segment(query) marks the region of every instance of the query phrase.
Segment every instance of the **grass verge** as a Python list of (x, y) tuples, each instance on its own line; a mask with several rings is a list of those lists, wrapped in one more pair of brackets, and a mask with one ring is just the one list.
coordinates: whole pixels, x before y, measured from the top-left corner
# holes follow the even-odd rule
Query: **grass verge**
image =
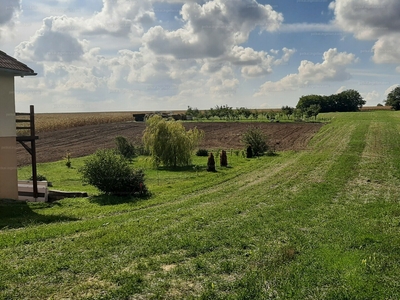
[[(371, 112), (330, 114), (332, 121), (313, 138), (308, 151), (281, 153), (277, 156), (249, 160), (233, 155), (227, 157), (231, 168), (220, 168), (217, 173), (205, 172), (206, 158), (195, 157), (194, 162), (201, 169), (153, 170), (143, 158), (133, 161), (134, 166), (146, 168), (147, 184), (155, 196), (147, 200), (123, 199), (115, 202), (113, 198), (97, 194), (92, 187), (82, 186), (76, 171), (83, 159), (72, 160), (74, 169), (67, 169), (63, 162), (40, 165), (39, 170), (59, 189), (88, 191), (92, 196), (87, 199), (67, 199), (51, 204), (0, 204), (0, 299), (56, 299), (65, 298), (88, 299), (369, 299), (396, 299), (400, 297), (398, 256), (400, 247), (400, 218), (398, 182), (399, 176), (399, 116), (397, 112), (375, 111)], [(24, 179), (30, 169), (20, 169), (19, 175)]]

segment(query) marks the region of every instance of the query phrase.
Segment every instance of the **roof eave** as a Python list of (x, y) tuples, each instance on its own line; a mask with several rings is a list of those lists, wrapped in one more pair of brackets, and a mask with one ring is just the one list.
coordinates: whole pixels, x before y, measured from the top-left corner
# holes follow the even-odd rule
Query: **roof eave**
[(29, 76), (35, 76), (38, 74), (33, 72), (18, 71), (20, 70), (6, 69), (0, 68), (0, 73), (13, 74), (11, 75), (18, 76), (22, 76), (20, 77)]

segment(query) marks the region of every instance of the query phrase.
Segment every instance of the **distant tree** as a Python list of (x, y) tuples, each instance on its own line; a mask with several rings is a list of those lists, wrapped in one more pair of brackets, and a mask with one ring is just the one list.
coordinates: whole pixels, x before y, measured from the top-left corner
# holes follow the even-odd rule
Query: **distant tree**
[(268, 150), (268, 146), (267, 142), (268, 140), (267, 136), (263, 133), (261, 129), (257, 127), (251, 127), (247, 129), (247, 130), (242, 136), (242, 142), (246, 148), (247, 150), (250, 146), (251, 148), (254, 156), (258, 156), (263, 154), (264, 152)]
[(329, 96), (316, 95), (312, 95), (302, 96), (299, 100), (296, 108), (301, 110), (306, 116), (309, 112), (307, 113), (308, 108), (312, 105), (320, 105), (320, 112), (333, 112), (337, 111), (342, 112), (359, 111), (366, 102), (356, 90), (349, 89), (338, 94), (334, 94)]
[(193, 108), (189, 106), (188, 107), (188, 108), (186, 112), (186, 115), (194, 117), (200, 117), (200, 112), (197, 108)]
[(337, 94), (336, 99), (335, 105), (336, 107), (336, 111), (342, 112), (359, 111), (366, 102), (361, 96), (359, 92), (355, 90), (351, 89), (350, 89)]
[(377, 107), (382, 107), (383, 106), (380, 102), (379, 104), (378, 102)]
[(391, 106), (393, 110), (400, 110), (400, 86), (398, 86), (392, 90), (388, 95), (386, 100), (385, 103), (386, 106)]
[(296, 120), (299, 120), (303, 118), (303, 112), (299, 109), (294, 109), (293, 115)]
[(322, 95), (308, 95), (300, 97), (300, 98), (296, 106), (296, 108), (300, 110), (304, 113), (305, 113), (309, 106), (310, 107), (312, 105), (320, 105), (322, 111), (323, 105), (325, 102)]
[(191, 161), (191, 155), (197, 147), (200, 141), (204, 136), (204, 132), (199, 130), (196, 128), (186, 131), (185, 127), (179, 122), (172, 120), (164, 120), (161, 116), (155, 115), (146, 121), (146, 128), (143, 135), (143, 143), (147, 151), (149, 151), (155, 165), (174, 166), (172, 167), (190, 165)]
[(236, 108), (236, 111), (239, 116), (242, 116), (247, 119), (248, 118), (250, 117), (252, 113), (250, 109), (243, 107), (239, 107), (241, 108)]
[(259, 113), (257, 109), (255, 109), (252, 113), (251, 115), (253, 119), (257, 120), (259, 116)]
[(291, 115), (292, 116), (294, 112), (295, 109), (292, 107), (286, 106), (282, 106), (282, 108), (281, 109), (283, 114), (286, 115), (286, 116), (289, 120)]
[(319, 113), (321, 109), (320, 105), (314, 104), (308, 107), (305, 112), (307, 118), (309, 118), (314, 117), (316, 121), (316, 118)]

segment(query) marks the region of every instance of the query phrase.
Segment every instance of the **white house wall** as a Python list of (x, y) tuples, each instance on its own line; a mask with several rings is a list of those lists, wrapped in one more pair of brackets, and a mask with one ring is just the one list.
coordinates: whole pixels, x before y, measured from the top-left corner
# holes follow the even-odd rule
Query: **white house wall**
[(4, 75), (0, 74), (0, 137), (16, 137), (15, 112), (15, 107), (14, 84), (14, 75)]
[(16, 152), (16, 133), (15, 110), (14, 81), (14, 76), (9, 74), (0, 74), (0, 198), (7, 199), (18, 199), (17, 161)]

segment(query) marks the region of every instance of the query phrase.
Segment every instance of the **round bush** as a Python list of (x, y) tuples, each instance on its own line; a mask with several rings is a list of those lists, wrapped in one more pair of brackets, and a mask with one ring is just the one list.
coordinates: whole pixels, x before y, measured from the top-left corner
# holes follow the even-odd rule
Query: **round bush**
[(144, 183), (144, 174), (142, 170), (134, 170), (129, 165), (128, 160), (111, 150), (98, 150), (97, 152), (86, 159), (83, 167), (79, 170), (82, 175), (83, 181), (94, 186), (102, 192), (108, 194), (120, 196), (137, 195), (148, 195), (149, 193)]
[(198, 149), (196, 153), (196, 156), (206, 156), (204, 157), (208, 156), (208, 150), (206, 149)]

